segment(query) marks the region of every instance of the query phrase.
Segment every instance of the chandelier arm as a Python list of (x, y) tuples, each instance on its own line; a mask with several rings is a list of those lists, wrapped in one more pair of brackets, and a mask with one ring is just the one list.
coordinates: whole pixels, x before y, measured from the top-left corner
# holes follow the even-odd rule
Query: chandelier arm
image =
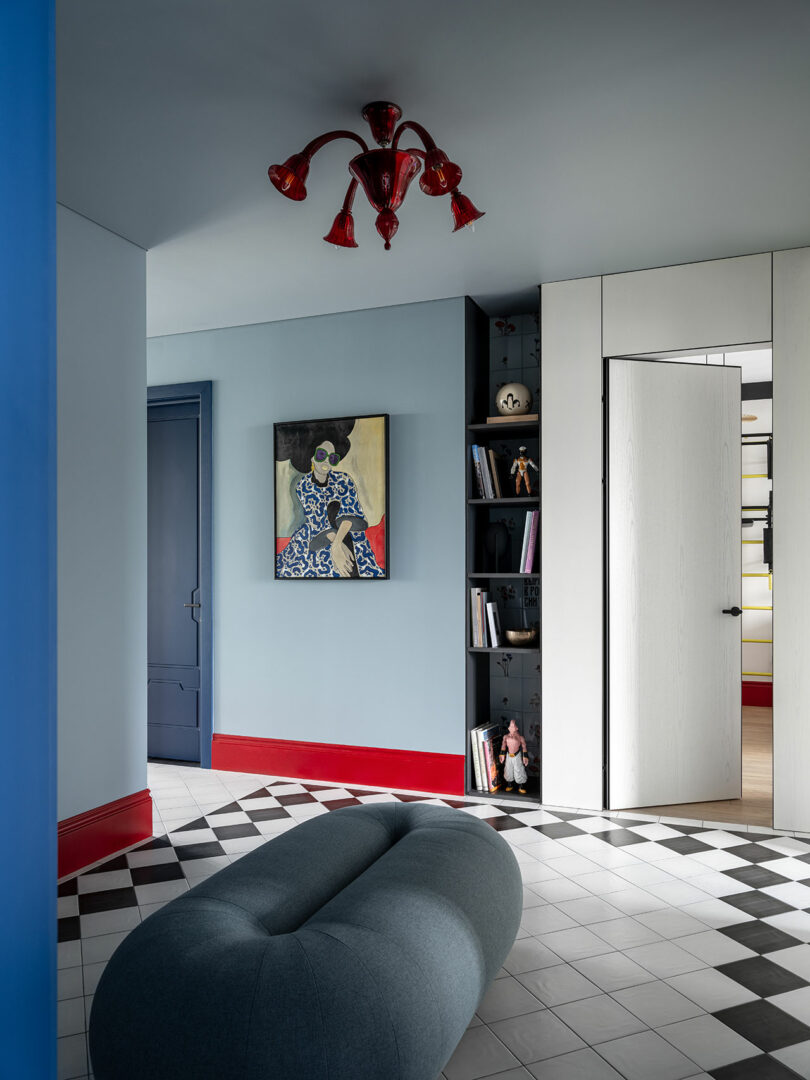
[(358, 185), (358, 180), (353, 178), (350, 182), (342, 205), (341, 212), (351, 212), (352, 207), (355, 195)]
[(392, 149), (397, 150), (399, 140), (403, 132), (408, 129), (414, 131), (422, 141), (427, 151), (435, 149), (436, 145), (433, 139), (424, 127), (420, 123), (409, 121), (405, 121), (398, 126), (394, 134), (392, 142)]
[(345, 138), (351, 139), (359, 144), (363, 152), (368, 152), (368, 147), (364, 140), (358, 135), (353, 132), (346, 130), (336, 130), (324, 134), (311, 141), (302, 151), (302, 155), (310, 160), (320, 149), (329, 143), (338, 139)]

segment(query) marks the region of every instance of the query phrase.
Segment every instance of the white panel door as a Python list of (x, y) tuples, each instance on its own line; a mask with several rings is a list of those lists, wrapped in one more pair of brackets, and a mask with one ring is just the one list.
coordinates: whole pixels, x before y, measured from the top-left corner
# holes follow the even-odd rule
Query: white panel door
[(736, 798), (741, 797), (741, 618), (722, 612), (741, 603), (741, 523), (740, 372), (739, 368), (613, 359), (608, 362), (607, 459), (609, 681), (608, 686), (609, 806), (617, 808)]

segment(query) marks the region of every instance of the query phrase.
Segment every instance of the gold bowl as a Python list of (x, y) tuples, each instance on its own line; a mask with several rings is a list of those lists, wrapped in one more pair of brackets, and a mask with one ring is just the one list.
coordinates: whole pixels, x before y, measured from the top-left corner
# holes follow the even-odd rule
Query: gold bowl
[(517, 647), (526, 647), (536, 643), (538, 636), (538, 629), (536, 627), (524, 629), (506, 629), (505, 636), (508, 643)]

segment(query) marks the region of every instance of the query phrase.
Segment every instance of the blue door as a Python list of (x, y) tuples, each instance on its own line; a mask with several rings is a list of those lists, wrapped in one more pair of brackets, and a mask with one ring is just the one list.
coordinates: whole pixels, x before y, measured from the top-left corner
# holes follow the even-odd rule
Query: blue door
[(148, 757), (200, 762), (200, 731), (201, 646), (200, 623), (203, 617), (200, 582), (200, 402), (153, 404), (148, 407)]

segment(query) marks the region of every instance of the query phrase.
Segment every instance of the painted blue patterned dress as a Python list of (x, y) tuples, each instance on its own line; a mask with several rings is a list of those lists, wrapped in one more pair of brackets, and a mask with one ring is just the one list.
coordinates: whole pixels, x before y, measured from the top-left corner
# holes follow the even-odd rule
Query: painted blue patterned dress
[(296, 493), (306, 516), (306, 522), (296, 529), (283, 551), (276, 556), (277, 576), (297, 578), (336, 578), (340, 576), (333, 564), (328, 533), (334, 532), (343, 520), (351, 521), (350, 533), (356, 568), (352, 576), (369, 577), (384, 577), (384, 571), (378, 564), (365, 533), (368, 524), (353, 482), (347, 473), (331, 470), (324, 485), (316, 482), (311, 472), (302, 477), (296, 486)]

